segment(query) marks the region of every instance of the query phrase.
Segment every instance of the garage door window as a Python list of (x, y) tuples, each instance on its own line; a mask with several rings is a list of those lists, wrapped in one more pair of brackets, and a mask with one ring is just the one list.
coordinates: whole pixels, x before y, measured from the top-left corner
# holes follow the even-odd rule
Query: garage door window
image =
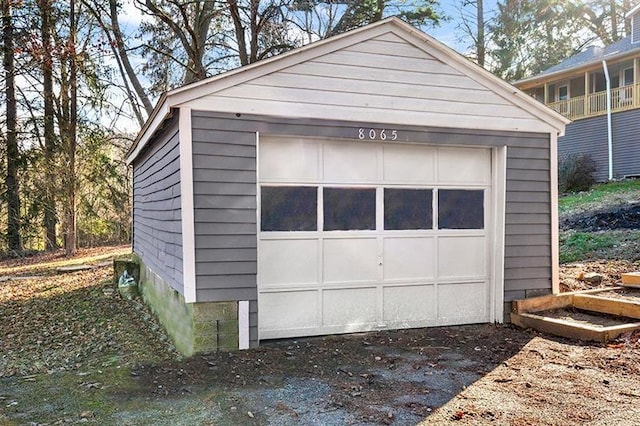
[(484, 229), (484, 190), (438, 190), (438, 229)]
[(403, 230), (432, 229), (432, 189), (400, 189), (384, 188), (384, 230)]
[(347, 230), (376, 230), (376, 190), (373, 188), (362, 189), (358, 188), (324, 188), (323, 193), (324, 210), (323, 214), (325, 231)]
[(317, 187), (261, 187), (261, 231), (317, 231)]

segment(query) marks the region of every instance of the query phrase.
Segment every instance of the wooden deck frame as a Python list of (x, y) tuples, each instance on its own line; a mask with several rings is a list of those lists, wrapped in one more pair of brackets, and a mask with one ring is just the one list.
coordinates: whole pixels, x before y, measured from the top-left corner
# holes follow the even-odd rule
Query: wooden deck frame
[[(623, 289), (623, 286), (606, 288), (544, 296), (516, 301), (512, 302), (511, 322), (523, 328), (532, 328), (539, 331), (573, 339), (603, 342), (611, 340), (624, 333), (640, 329), (640, 322), (634, 320), (640, 320), (640, 302), (596, 296), (599, 293)], [(606, 327), (599, 327), (574, 323), (570, 321), (547, 317), (537, 313), (553, 309), (567, 308), (568, 307), (598, 313), (610, 314), (629, 319), (629, 323)]]

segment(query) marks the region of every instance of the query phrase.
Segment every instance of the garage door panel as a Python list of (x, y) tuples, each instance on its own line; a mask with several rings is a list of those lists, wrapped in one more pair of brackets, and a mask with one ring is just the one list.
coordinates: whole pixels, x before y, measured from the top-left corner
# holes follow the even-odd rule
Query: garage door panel
[(401, 328), (485, 322), (490, 319), (492, 277), (490, 271), (493, 214), (491, 149), (462, 147), (439, 147), (385, 141), (303, 140), (263, 137), (260, 142), (260, 175), (258, 195), (262, 195), (259, 218), (258, 274), (259, 333), (261, 339), (291, 337), (366, 331), (384, 328)]
[(441, 324), (457, 324), (463, 322), (480, 322), (488, 320), (488, 308), (486, 286), (486, 282), (474, 282), (470, 283), (440, 283), (438, 286), (438, 319)]
[(438, 175), (437, 177), (440, 182), (453, 183), (480, 184), (488, 184), (490, 181), (491, 173), (490, 150), (486, 149), (468, 148), (438, 148)]
[(318, 286), (318, 257), (319, 243), (317, 239), (292, 239), (290, 240), (262, 240), (259, 245), (258, 256), (258, 271), (261, 290), (285, 285), (305, 285)]
[(377, 290), (373, 288), (341, 289), (323, 290), (323, 313), (322, 317), (324, 326), (344, 326), (345, 331), (353, 331), (360, 330), (360, 325), (371, 324), (376, 322), (377, 313), (376, 310), (376, 294)]
[(484, 236), (456, 236), (446, 237), (442, 236), (438, 238), (438, 275), (440, 278), (465, 277), (484, 277), (486, 274), (486, 265), (487, 261), (486, 252), (486, 241)]
[(401, 145), (383, 145), (383, 180), (390, 182), (413, 183), (429, 184), (435, 182), (435, 150), (431, 147), (421, 147)]
[(260, 294), (260, 303), (258, 315), (261, 331), (289, 330), (292, 329), (318, 327), (317, 309), (317, 291), (293, 291), (291, 292), (264, 292)]
[[(315, 141), (309, 141), (285, 139), (283, 140), (271, 140), (265, 141), (260, 143), (259, 166), (259, 173), (261, 181), (316, 181), (319, 176), (319, 144)], [(288, 160), (283, 162), (283, 157)]]
[(386, 237), (383, 243), (383, 250), (384, 280), (412, 279), (431, 278), (435, 277), (435, 237)]
[(376, 238), (348, 238), (332, 239), (323, 239), (323, 280), (325, 283), (348, 282), (364, 282), (377, 280), (378, 269), (377, 243)]
[(385, 325), (394, 325), (398, 326), (402, 324), (409, 326), (415, 325), (420, 323), (424, 324), (435, 319), (437, 314), (435, 284), (427, 285), (395, 286), (386, 286), (383, 290), (383, 317)]
[(323, 173), (325, 182), (353, 183), (372, 182), (376, 180), (378, 175), (377, 158), (377, 150), (363, 143), (343, 143), (339, 144), (325, 144), (323, 150)]

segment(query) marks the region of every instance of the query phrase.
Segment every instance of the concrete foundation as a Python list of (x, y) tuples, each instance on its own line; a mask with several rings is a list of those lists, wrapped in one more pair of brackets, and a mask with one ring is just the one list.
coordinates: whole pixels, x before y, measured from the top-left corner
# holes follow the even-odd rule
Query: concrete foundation
[(140, 278), (139, 289), (144, 301), (148, 305), (164, 327), (179, 352), (186, 356), (207, 352), (237, 350), (239, 346), (238, 321), (238, 301), (220, 302), (186, 303), (183, 295), (171, 287), (160, 277), (141, 262), (140, 267)]

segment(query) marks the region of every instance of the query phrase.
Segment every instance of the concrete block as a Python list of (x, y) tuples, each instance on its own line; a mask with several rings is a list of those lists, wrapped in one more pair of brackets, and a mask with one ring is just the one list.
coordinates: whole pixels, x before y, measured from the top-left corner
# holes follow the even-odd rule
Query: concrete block
[(525, 290), (525, 298), (528, 298), (542, 296), (548, 295), (552, 293), (552, 289), (528, 289), (530, 290)]
[(235, 334), (231, 334), (227, 335), (221, 334), (218, 335), (218, 350), (229, 351), (238, 350), (239, 346), (239, 337), (237, 333)]
[(512, 303), (510, 302), (504, 302), (503, 317), (503, 322), (506, 323), (510, 323), (511, 321), (510, 315), (512, 308)]
[(234, 335), (232, 334), (239, 335), (239, 320), (218, 320), (218, 333), (222, 335)]
[(194, 336), (199, 336), (197, 335), (204, 336), (214, 336), (218, 334), (218, 326), (217, 321), (194, 321), (193, 326), (193, 332)]
[(219, 349), (217, 335), (211, 336), (193, 336), (192, 354), (198, 353), (211, 352), (215, 351)]
[(218, 320), (237, 319), (238, 315), (238, 306), (237, 302), (209, 302), (205, 303), (198, 303), (194, 304), (193, 309), (194, 320), (200, 321), (201, 320)]
[(177, 350), (186, 356), (220, 350), (237, 350), (239, 345), (238, 326), (238, 302), (234, 301), (224, 302), (186, 303), (183, 295), (172, 288), (159, 276), (141, 262), (141, 275), (146, 278), (141, 284), (141, 291), (145, 302), (151, 309), (166, 330)]

